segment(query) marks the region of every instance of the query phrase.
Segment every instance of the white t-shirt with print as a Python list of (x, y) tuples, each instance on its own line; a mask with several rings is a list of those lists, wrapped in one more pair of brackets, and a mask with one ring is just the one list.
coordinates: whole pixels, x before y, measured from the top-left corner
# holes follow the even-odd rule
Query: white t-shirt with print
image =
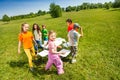
[(82, 34), (80, 34), (76, 31), (75, 30), (71, 30), (70, 32), (69, 30), (68, 36), (69, 40), (68, 38), (70, 45), (71, 46), (77, 46), (78, 45), (78, 41), (81, 35)]

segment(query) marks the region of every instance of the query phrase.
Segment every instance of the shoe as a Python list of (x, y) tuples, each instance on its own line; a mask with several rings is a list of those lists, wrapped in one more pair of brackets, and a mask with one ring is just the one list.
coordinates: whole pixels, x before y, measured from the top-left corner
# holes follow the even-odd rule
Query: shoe
[(72, 59), (71, 63), (76, 63), (76, 59)]
[(60, 70), (62, 71), (58, 72), (58, 75), (64, 74), (64, 70)]
[(30, 69), (31, 72), (35, 72), (34, 68), (32, 66)]

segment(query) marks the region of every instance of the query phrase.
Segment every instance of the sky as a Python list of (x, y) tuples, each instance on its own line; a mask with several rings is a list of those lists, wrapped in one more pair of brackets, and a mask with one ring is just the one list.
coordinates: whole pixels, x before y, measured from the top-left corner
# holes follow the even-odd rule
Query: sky
[(21, 15), (22, 14), (27, 14), (31, 12), (35, 13), (39, 11), (39, 10), (43, 10), (47, 11), (49, 10), (49, 6), (51, 2), (52, 3), (54, 2), (56, 4), (62, 6), (60, 7), (75, 6), (80, 5), (84, 2), (95, 3), (99, 3), (97, 2), (102, 3), (111, 1), (114, 2), (114, 0), (0, 0), (0, 20), (4, 14), (7, 14), (9, 16)]

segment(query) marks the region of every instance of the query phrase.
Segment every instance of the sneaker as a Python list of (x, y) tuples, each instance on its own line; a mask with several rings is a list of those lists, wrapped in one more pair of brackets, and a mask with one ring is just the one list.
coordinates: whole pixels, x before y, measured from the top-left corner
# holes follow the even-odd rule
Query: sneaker
[(35, 71), (33, 67), (31, 67), (30, 70), (32, 72), (34, 72)]
[(72, 59), (71, 63), (75, 63), (76, 61), (76, 59)]

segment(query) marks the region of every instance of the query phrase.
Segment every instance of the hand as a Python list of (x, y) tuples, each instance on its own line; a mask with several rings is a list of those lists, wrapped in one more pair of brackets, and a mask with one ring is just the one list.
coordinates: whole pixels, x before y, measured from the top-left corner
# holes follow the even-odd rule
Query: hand
[(66, 53), (64, 52), (59, 53), (64, 55)]
[(39, 44), (35, 43), (36, 46), (39, 46), (37, 45)]
[(61, 49), (63, 47), (61, 46), (56, 46)]

